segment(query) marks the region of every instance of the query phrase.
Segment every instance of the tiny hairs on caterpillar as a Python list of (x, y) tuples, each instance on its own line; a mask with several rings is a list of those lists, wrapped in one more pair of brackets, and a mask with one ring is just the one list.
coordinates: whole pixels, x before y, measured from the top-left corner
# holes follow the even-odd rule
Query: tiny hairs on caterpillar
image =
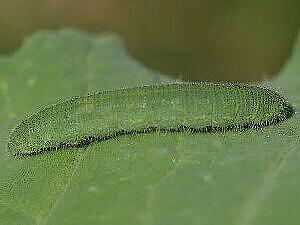
[(83, 147), (93, 142), (99, 142), (122, 135), (155, 132), (177, 132), (181, 131), (196, 132), (220, 132), (234, 130), (242, 130), (267, 126), (278, 123), (292, 116), (294, 112), (292, 108), (285, 99), (273, 90), (256, 86), (236, 84), (190, 83), (181, 83), (156, 86), (146, 86), (110, 91), (105, 91), (91, 95), (75, 98), (53, 105), (42, 110), (21, 122), (11, 134), (8, 146), (9, 152), (16, 156), (25, 156), (36, 155), (46, 151), (57, 150), (65, 148)]

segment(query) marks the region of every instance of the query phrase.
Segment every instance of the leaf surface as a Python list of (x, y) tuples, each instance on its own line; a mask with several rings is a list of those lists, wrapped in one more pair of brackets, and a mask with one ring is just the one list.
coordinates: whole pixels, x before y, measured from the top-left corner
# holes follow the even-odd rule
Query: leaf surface
[[(0, 224), (36, 224), (40, 225), (61, 224), (122, 224), (126, 225), (143, 224), (147, 225), (202, 224), (220, 225), (229, 224), (299, 224), (300, 181), (299, 176), (300, 164), (299, 139), (300, 123), (298, 114), (281, 124), (258, 130), (212, 134), (192, 134), (184, 133), (162, 134), (156, 133), (127, 136), (91, 145), (84, 149), (70, 149), (57, 152), (52, 152), (24, 159), (17, 159), (7, 156), (6, 146), (10, 130), (25, 117), (45, 106), (70, 97), (108, 89), (112, 89), (171, 81), (168, 77), (146, 69), (128, 55), (119, 39), (111, 34), (93, 36), (74, 30), (65, 30), (58, 32), (40, 32), (27, 39), (21, 49), (12, 56), (0, 58), (0, 138)], [(298, 44), (290, 60), (276, 79), (267, 83), (284, 94), (297, 110), (300, 105), (300, 79), (299, 72), (300, 48)]]

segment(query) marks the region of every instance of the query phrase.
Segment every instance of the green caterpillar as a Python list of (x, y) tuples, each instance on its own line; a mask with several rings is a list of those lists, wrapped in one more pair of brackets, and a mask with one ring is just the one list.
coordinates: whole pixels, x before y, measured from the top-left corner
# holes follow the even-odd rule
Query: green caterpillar
[(14, 155), (35, 155), (46, 151), (77, 147), (83, 147), (93, 142), (98, 142), (127, 134), (147, 133), (156, 131), (163, 132), (177, 132), (181, 131), (196, 132), (213, 132), (235, 130), (262, 127), (278, 123), (292, 116), (294, 112), (292, 108), (285, 99), (276, 92), (265, 88), (255, 86), (231, 84), (194, 83), (182, 83), (157, 86), (148, 86), (101, 92), (96, 94), (82, 97), (76, 97), (70, 100), (53, 105), (42, 110), (21, 122), (11, 134), (8, 146), (9, 151)]

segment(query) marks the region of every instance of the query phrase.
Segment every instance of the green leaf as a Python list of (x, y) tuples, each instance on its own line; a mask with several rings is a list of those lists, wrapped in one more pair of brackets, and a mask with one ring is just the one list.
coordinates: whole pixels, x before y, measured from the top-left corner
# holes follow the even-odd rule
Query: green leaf
[[(37, 224), (41, 225), (56, 224), (129, 224), (162, 225), (173, 224), (223, 224), (299, 224), (300, 181), (299, 176), (300, 164), (299, 139), (300, 123), (298, 114), (284, 123), (259, 130), (249, 130), (245, 132), (231, 132), (215, 134), (190, 134), (186, 133), (162, 134), (157, 133), (123, 137), (91, 145), (85, 149), (71, 149), (20, 159), (9, 157), (6, 152), (6, 145), (10, 130), (26, 116), (45, 106), (70, 97), (106, 89), (110, 89), (171, 81), (167, 77), (144, 68), (128, 56), (118, 38), (111, 34), (106, 34), (96, 37), (73, 30), (66, 30), (58, 32), (41, 32), (29, 38), (14, 56), (0, 58), (0, 138), (0, 224)], [(290, 101), (296, 109), (300, 106), (300, 82), (299, 69), (300, 46), (298, 45), (291, 60), (276, 79), (268, 84), (281, 91)]]

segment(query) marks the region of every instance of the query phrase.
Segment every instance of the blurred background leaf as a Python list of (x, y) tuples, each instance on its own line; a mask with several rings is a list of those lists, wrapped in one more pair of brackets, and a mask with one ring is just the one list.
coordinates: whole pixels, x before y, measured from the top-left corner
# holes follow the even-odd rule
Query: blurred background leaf
[(300, 1), (296, 0), (256, 0), (252, 1), (238, 0), (167, 0), (163, 1), (155, 0), (148, 1), (134, 0), (33, 0), (2, 0), (0, 4), (0, 53), (4, 54), (14, 52), (25, 37), (34, 31), (42, 29), (55, 29), (67, 26), (77, 27), (91, 32), (114, 31), (124, 39), (131, 54), (149, 67), (170, 75), (188, 80), (237, 81), (252, 81), (269, 77), (277, 73), (289, 55), (294, 38), (300, 23)]

